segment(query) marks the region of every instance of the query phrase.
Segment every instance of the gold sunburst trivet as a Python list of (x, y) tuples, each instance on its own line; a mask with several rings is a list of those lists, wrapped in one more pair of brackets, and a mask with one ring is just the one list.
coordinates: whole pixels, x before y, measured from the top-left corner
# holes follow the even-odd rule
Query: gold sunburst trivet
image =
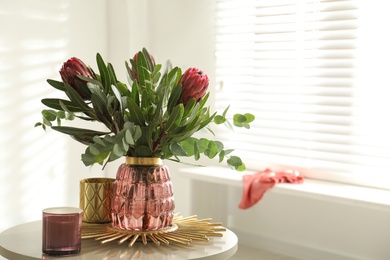
[(191, 241), (209, 241), (209, 237), (220, 237), (224, 236), (221, 232), (227, 231), (226, 230), (221, 223), (211, 223), (212, 218), (204, 219), (197, 219), (196, 215), (188, 217), (183, 217), (177, 213), (174, 217), (172, 226), (162, 230), (154, 231), (130, 231), (122, 230), (112, 227), (111, 224), (91, 224), (83, 223), (82, 230), (82, 239), (90, 239), (92, 238), (101, 242), (102, 244), (118, 240), (119, 245), (126, 241), (130, 241), (128, 245), (133, 246), (136, 241), (140, 239), (146, 245), (149, 239), (159, 246), (162, 243), (167, 245), (171, 242), (174, 242), (186, 245), (190, 245)]

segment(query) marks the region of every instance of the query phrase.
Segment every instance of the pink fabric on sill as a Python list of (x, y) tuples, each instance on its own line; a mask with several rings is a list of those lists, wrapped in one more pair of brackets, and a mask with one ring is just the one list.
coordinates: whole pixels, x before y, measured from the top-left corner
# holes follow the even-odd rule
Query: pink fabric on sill
[(304, 180), (303, 176), (297, 171), (291, 170), (286, 170), (278, 172), (275, 172), (268, 168), (263, 171), (253, 174), (247, 174), (243, 176), (243, 183), (244, 185), (243, 190), (242, 199), (239, 205), (239, 209), (247, 209), (251, 207), (257, 203), (263, 196), (266, 191), (272, 188), (275, 184), (280, 183), (302, 183)]

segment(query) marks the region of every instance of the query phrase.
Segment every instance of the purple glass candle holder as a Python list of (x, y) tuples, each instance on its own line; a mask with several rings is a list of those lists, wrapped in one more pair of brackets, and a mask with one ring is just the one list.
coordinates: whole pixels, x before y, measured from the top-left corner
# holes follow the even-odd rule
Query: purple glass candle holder
[(58, 207), (54, 208), (48, 208), (43, 210), (42, 243), (42, 253), (50, 255), (65, 255), (79, 253), (81, 249), (81, 236), (82, 214), (82, 210), (78, 208), (68, 207)]

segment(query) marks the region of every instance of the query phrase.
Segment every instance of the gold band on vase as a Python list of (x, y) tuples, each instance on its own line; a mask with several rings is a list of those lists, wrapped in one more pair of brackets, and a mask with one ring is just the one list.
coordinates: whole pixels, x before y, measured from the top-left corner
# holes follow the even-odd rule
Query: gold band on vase
[(135, 165), (162, 165), (162, 161), (160, 158), (154, 157), (126, 157), (126, 164)]

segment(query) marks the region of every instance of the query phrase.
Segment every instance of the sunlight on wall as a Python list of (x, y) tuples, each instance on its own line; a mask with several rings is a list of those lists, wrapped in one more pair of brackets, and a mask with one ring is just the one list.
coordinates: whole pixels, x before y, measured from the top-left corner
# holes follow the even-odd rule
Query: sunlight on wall
[(40, 113), (43, 107), (39, 100), (53, 92), (49, 87), (44, 87), (46, 78), (56, 77), (56, 67), (66, 58), (63, 50), (67, 43), (57, 28), (61, 28), (67, 19), (66, 12), (67, 6), (64, 1), (47, 5), (47, 1), (37, 1), (33, 3), (16, 1), (3, 3), (0, 19), (1, 24), (13, 24), (13, 26), (7, 26), (2, 32), (0, 43), (0, 78), (1, 82), (0, 111), (0, 144), (3, 150), (0, 158), (2, 181), (0, 190), (1, 200), (0, 214), (2, 218), (0, 229), (13, 223), (22, 221), (26, 219), (40, 218), (41, 214), (40, 210), (47, 205), (57, 205), (63, 203), (66, 197), (64, 193), (66, 190), (60, 187), (66, 183), (65, 166), (62, 162), (66, 160), (67, 153), (64, 140), (52, 134), (46, 134), (43, 130), (33, 127), (36, 122), (41, 120)]
[[(105, 33), (91, 34), (80, 42), (80, 37), (92, 23), (104, 31), (106, 4), (104, 0), (79, 2), (74, 0), (68, 1), (58, 1), (40, 0), (31, 2), (26, 0), (14, 1), (0, 1), (0, 21), (1, 26), (0, 47), (0, 144), (2, 149), (0, 159), (1, 170), (0, 195), (0, 230), (16, 224), (41, 218), (41, 210), (46, 207), (61, 206), (78, 206), (78, 181), (95, 173), (90, 169), (86, 169), (80, 161), (80, 154), (85, 148), (72, 143), (71, 138), (49, 129), (45, 132), (40, 128), (34, 128), (35, 123), (41, 121), (41, 110), (47, 108), (39, 101), (43, 98), (60, 97), (60, 93), (45, 82), (47, 78), (60, 80), (58, 72), (63, 62), (73, 55), (83, 55), (94, 58), (97, 51), (104, 52), (106, 48)], [(93, 16), (89, 17), (85, 13), (92, 3), (96, 6)], [(97, 49), (89, 48), (93, 43)], [(99, 167), (95, 172), (103, 173)]]

